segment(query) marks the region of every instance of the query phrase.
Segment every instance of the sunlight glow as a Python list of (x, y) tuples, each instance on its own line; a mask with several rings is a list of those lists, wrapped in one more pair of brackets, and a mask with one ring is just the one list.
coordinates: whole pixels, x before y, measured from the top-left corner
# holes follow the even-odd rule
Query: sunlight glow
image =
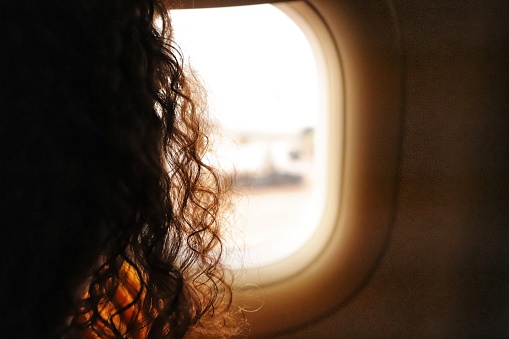
[(285, 14), (272, 5), (257, 5), (224, 8), (181, 10), (172, 11), (171, 15), (177, 44), (207, 90), (209, 108), (221, 135), (216, 151), (221, 161), (221, 167), (235, 176), (237, 197), (235, 213), (231, 216), (232, 230), (235, 240), (230, 249), (232, 267), (264, 265), (278, 261), (297, 251), (309, 238), (319, 224), (321, 209), (315, 202), (318, 193), (314, 183), (316, 179), (315, 133), (319, 114), (317, 65), (310, 45), (301, 29)]

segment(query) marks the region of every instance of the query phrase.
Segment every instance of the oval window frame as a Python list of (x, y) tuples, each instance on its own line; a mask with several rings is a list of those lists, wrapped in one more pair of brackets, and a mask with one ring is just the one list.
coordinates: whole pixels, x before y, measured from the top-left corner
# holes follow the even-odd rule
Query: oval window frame
[[(340, 68), (334, 79), (342, 79), (343, 87), (335, 93), (343, 96), (343, 102), (337, 107), (344, 112), (339, 122), (343, 126), (342, 151), (339, 163), (330, 161), (332, 168), (338, 168), (337, 172), (330, 171), (335, 186), (338, 190), (336, 195), (328, 196), (331, 205), (337, 202), (337, 211), (332, 217), (334, 227), (324, 246), (309, 264), (282, 278), (281, 271), (291, 270), (291, 258), (258, 270), (247, 272), (237, 285), (233, 302), (245, 308), (250, 330), (249, 337), (265, 337), (298, 328), (328, 314), (350, 300), (367, 282), (380, 261), (389, 238), (397, 204), (397, 195), (402, 137), (404, 59), (401, 47), (399, 28), (390, 2), (379, 0), (362, 3), (352, 0), (309, 0), (287, 2), (273, 1), (295, 20), (304, 20), (312, 27), (323, 25), (333, 40), (335, 54), (340, 56)], [(266, 3), (258, 0), (183, 0), (182, 7), (193, 8), (235, 6)]]

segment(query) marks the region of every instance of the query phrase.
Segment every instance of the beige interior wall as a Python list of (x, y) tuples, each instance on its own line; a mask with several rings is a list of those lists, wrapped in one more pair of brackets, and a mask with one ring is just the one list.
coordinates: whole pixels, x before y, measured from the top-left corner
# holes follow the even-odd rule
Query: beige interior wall
[(405, 90), (404, 129), (396, 220), (387, 249), (378, 268), (365, 287), (345, 305), (317, 322), (277, 338), (412, 337), (446, 337), (509, 336), (509, 23), (509, 2), (502, 0), (431, 0), (394, 0), (395, 12), (400, 21), (405, 58)]

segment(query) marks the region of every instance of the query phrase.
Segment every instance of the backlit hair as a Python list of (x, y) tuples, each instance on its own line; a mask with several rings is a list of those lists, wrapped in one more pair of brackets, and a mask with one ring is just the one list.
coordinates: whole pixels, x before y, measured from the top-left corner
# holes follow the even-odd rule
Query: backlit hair
[(1, 204), (3, 227), (1, 297), (2, 308), (10, 310), (1, 320), (2, 336), (26, 338), (140, 338), (225, 337), (237, 333), (238, 323), (231, 306), (231, 289), (227, 273), (221, 263), (223, 248), (220, 216), (228, 201), (228, 184), (221, 174), (203, 161), (208, 145), (208, 128), (204, 118), (203, 94), (190, 72), (184, 71), (182, 55), (173, 40), (168, 2), (157, 0), (15, 0), (2, 3), (0, 26), (3, 47), (1, 69), (2, 87), (0, 133), (2, 170), (1, 187), (5, 202)]

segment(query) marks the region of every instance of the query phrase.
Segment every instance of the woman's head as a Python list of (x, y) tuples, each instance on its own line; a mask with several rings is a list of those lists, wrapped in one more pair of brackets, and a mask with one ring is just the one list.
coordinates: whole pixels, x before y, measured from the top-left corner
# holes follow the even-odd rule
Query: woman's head
[[(1, 206), (4, 226), (2, 303), (13, 309), (8, 320), (20, 336), (71, 336), (88, 331), (111, 337), (130, 336), (142, 327), (149, 337), (182, 336), (192, 331), (213, 330), (215, 319), (222, 325), (228, 316), (230, 290), (220, 263), (221, 245), (218, 217), (226, 197), (227, 186), (220, 175), (201, 160), (208, 145), (201, 102), (202, 95), (189, 72), (184, 72), (181, 55), (173, 41), (167, 2), (154, 0), (110, 0), (42, 1), (16, 0), (2, 5), (1, 35), (4, 47), (1, 66), (2, 89), (0, 126), (2, 170), (2, 191), (7, 200)], [(116, 296), (123, 289), (130, 290), (125, 304), (116, 303)], [(106, 303), (115, 304), (113, 313), (100, 312)], [(116, 317), (123, 317), (121, 322), (111, 320)]]

